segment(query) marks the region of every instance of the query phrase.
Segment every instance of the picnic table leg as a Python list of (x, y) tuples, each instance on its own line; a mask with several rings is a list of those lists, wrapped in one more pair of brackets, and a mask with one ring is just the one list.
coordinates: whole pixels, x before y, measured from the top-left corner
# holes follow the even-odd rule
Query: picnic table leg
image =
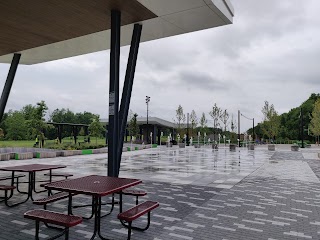
[[(148, 219), (147, 226), (145, 228), (135, 227), (131, 225), (132, 223), (133, 222), (128, 222), (128, 226), (125, 221), (121, 220), (120, 221), (123, 226), (129, 229), (129, 232), (131, 232), (131, 230), (145, 231), (146, 230), (150, 227), (151, 217), (151, 212), (148, 212)], [(130, 233), (129, 236), (131, 235)], [(128, 239), (130, 239), (129, 237)]]
[[(88, 220), (92, 219), (94, 215), (95, 210), (94, 209), (94, 198), (92, 195), (92, 200), (91, 204), (80, 205), (72, 206), (72, 208), (80, 208), (87, 207), (91, 206), (92, 210), (91, 208), (91, 213), (90, 217), (82, 217), (83, 219)], [(72, 210), (71, 211), (72, 213)]]
[[(95, 224), (97, 224), (97, 229), (96, 227), (98, 234), (98, 236), (103, 240), (110, 240), (110, 239), (103, 237), (101, 233), (101, 202), (102, 204), (101, 200), (101, 196), (97, 197), (97, 202), (96, 200), (97, 204), (96, 203), (97, 207), (97, 218)], [(94, 239), (93, 237), (92, 239)]]
[(39, 240), (39, 222), (40, 221), (36, 220), (36, 230), (35, 239), (38, 240)]
[[(16, 188), (18, 192), (24, 194), (29, 194), (26, 192), (24, 192), (19, 189), (19, 178), (17, 178), (16, 181)], [(14, 178), (14, 175), (13, 176)]]
[(123, 208), (122, 203), (122, 191), (120, 191), (119, 195), (120, 201), (119, 199), (120, 204), (119, 208), (119, 212), (122, 213), (122, 206)]
[[(12, 170), (11, 184), (11, 186), (14, 186), (14, 176), (15, 172), (13, 171)], [(13, 196), (13, 188), (10, 193), (9, 199), (10, 198)], [(18, 186), (17, 184), (17, 188), (18, 190)]]
[[(28, 201), (30, 197), (33, 201), (32, 192), (32, 174), (30, 171), (29, 175), (28, 192), (28, 194), (27, 199), (21, 202), (16, 203), (11, 205), (8, 203), (8, 201), (10, 198), (9, 196), (8, 198), (7, 191), (5, 193), (5, 205), (8, 207), (13, 207), (24, 203)], [(10, 195), (11, 197), (11, 194)]]
[(47, 192), (47, 190), (36, 191), (36, 172), (33, 172), (33, 190), (36, 194), (37, 193)]
[[(110, 212), (104, 215), (100, 216), (100, 218), (103, 218), (109, 215), (113, 212), (114, 208), (114, 206), (116, 203), (115, 204), (114, 194), (112, 194), (112, 199)], [(101, 203), (100, 206), (104, 205), (106, 204)], [(108, 202), (107, 204), (109, 204)]]
[(69, 193), (68, 202), (68, 213), (69, 215), (73, 215), (72, 210), (72, 195), (73, 194)]
[(100, 224), (99, 220), (98, 207), (98, 197), (94, 196), (93, 197), (93, 202), (94, 218), (94, 231), (93, 235), (90, 240), (96, 239), (95, 238), (95, 237), (97, 233), (98, 229), (98, 225)]

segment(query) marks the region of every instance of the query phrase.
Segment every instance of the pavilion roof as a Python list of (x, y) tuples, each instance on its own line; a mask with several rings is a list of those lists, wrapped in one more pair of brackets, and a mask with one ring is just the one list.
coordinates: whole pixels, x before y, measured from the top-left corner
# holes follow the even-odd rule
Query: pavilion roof
[(0, 62), (5, 63), (11, 62), (13, 53), (22, 53), (20, 64), (34, 64), (110, 49), (110, 17), (112, 9), (118, 9), (122, 12), (121, 46), (130, 45), (132, 31), (134, 23), (141, 23), (143, 27), (141, 41), (143, 42), (168, 37), (185, 33), (231, 24), (233, 19), (233, 9), (229, 0), (44, 0), (12, 0), (0, 2)]

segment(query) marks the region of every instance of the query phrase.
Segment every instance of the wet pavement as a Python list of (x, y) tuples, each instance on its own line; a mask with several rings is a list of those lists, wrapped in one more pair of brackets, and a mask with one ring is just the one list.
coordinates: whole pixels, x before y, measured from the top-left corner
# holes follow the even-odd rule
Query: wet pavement
[[(320, 239), (320, 187), (319, 182), (320, 170), (319, 147), (315, 146), (295, 152), (290, 152), (290, 145), (277, 145), (275, 152), (268, 151), (266, 146), (257, 146), (253, 152), (243, 148), (239, 148), (234, 152), (230, 152), (228, 148), (221, 145), (218, 151), (213, 150), (208, 147), (197, 149), (192, 147), (182, 148), (168, 148), (164, 147), (123, 153), (120, 177), (139, 178), (144, 182), (135, 188), (147, 191), (148, 195), (142, 198), (160, 202), (160, 207), (154, 210), (152, 214), (150, 229), (145, 232), (133, 232), (132, 239), (152, 239), (156, 240), (177, 239), (270, 239)], [(107, 154), (97, 154), (80, 156), (0, 162), (1, 166), (7, 166), (36, 163), (57, 164), (66, 164), (68, 168), (58, 171), (72, 173), (77, 177), (93, 174), (107, 175)], [(23, 213), (30, 209), (40, 208), (29, 202), (14, 208), (8, 208), (1, 202), (0, 207), (0, 239), (34, 239), (34, 222), (23, 218)], [(117, 220), (117, 207), (113, 214), (103, 219), (102, 223), (104, 235), (112, 239), (126, 239), (127, 232)], [(85, 220), (82, 224), (70, 229), (70, 239), (90, 239), (93, 229), (93, 220)], [(51, 211), (67, 212), (67, 200), (62, 200), (48, 206)], [(40, 239), (45, 239), (55, 234), (55, 231), (42, 226)], [(90, 203), (91, 199), (82, 195), (74, 198), (75, 204)], [(134, 199), (125, 195), (125, 209), (134, 205)], [(90, 208), (75, 210), (75, 214), (85, 216), (90, 213)], [(134, 223), (141, 226), (146, 225), (146, 217), (142, 217)], [(0, 172), (0, 176), (8, 174)], [(39, 194), (39, 198), (46, 195)]]

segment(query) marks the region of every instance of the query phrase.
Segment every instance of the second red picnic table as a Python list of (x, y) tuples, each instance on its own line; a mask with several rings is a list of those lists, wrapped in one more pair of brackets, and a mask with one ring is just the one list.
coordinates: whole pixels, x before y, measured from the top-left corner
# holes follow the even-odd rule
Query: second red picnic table
[[(17, 206), (18, 205), (27, 202), (29, 199), (34, 200), (33, 197), (33, 192), (36, 192), (35, 188), (36, 176), (36, 172), (44, 171), (48, 171), (49, 169), (50, 180), (51, 182), (51, 178), (52, 170), (55, 169), (66, 168), (66, 166), (64, 165), (58, 165), (38, 164), (30, 164), (26, 165), (15, 166), (0, 168), (0, 171), (11, 171), (12, 173), (11, 185), (13, 186), (14, 184), (14, 176), (15, 172), (24, 172), (29, 173), (28, 176), (28, 191), (24, 193), (28, 195), (26, 200), (10, 205), (5, 200), (5, 204), (9, 207)], [(11, 198), (13, 194), (13, 190), (11, 190), (11, 192), (7, 200)], [(24, 192), (18, 191), (22, 193)]]
[(108, 239), (101, 235), (101, 197), (116, 193), (119, 193), (120, 197), (120, 212), (122, 212), (122, 190), (133, 186), (143, 182), (138, 179), (133, 179), (112, 177), (95, 175), (91, 175), (89, 176), (83, 177), (75, 179), (66, 180), (61, 182), (52, 183), (45, 186), (48, 190), (56, 190), (70, 193), (69, 194), (69, 200), (68, 211), (71, 215), (72, 197), (73, 194), (80, 194), (89, 195), (93, 197), (94, 223), (94, 230), (93, 235), (90, 239), (94, 239), (97, 234), (101, 239), (106, 240)]

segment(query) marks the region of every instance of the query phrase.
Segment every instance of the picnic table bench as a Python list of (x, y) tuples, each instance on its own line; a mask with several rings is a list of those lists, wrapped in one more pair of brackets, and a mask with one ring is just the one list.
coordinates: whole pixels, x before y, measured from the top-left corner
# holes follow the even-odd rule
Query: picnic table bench
[[(11, 174), (10, 176), (4, 176), (0, 177), (0, 181), (7, 180), (11, 180), (12, 178)], [(16, 179), (27, 176), (23, 174), (17, 174), (19, 175), (14, 175), (14, 178), (18, 178)]]
[(46, 173), (45, 175), (44, 173), (44, 176), (59, 177), (65, 177), (66, 180), (68, 177), (72, 177), (73, 175), (74, 174), (66, 173), (51, 173), (51, 176), (50, 173)]
[(39, 223), (42, 222), (46, 224), (52, 224), (64, 227), (63, 231), (57, 235), (49, 239), (55, 239), (61, 236), (65, 235), (65, 239), (68, 240), (69, 238), (69, 228), (77, 225), (81, 223), (82, 222), (82, 218), (78, 216), (71, 215), (67, 215), (62, 213), (54, 212), (46, 210), (38, 209), (40, 210), (33, 210), (29, 211), (24, 214), (24, 218), (30, 219), (36, 221), (35, 235), (35, 239), (38, 240), (39, 238)]
[(0, 202), (3, 202), (4, 201), (7, 206), (8, 204), (7, 200), (8, 200), (10, 197), (11, 199), (12, 193), (11, 196), (8, 197), (8, 191), (11, 191), (15, 189), (16, 188), (15, 186), (5, 185), (0, 185), (0, 189), (1, 191), (5, 191), (5, 196), (3, 198), (1, 197), (0, 199), (2, 199)]
[[(45, 198), (38, 199), (33, 201), (33, 204), (38, 205), (43, 205), (45, 210), (46, 210), (46, 206), (49, 202), (50, 203), (67, 198), (69, 197), (69, 193), (65, 192), (60, 192), (49, 196)], [(72, 194), (72, 196), (73, 196), (77, 194)]]
[(144, 196), (148, 194), (144, 191), (140, 190), (128, 189), (124, 189), (123, 191), (122, 189), (122, 194), (124, 195), (135, 196), (136, 198), (136, 205), (138, 205), (138, 197), (140, 196)]
[[(151, 211), (159, 206), (159, 203), (157, 202), (150, 201), (146, 201), (127, 210), (123, 212), (118, 214), (118, 218), (124, 226), (128, 228), (128, 238), (126, 239), (130, 240), (131, 236), (131, 233), (132, 229), (138, 230), (140, 231), (144, 231), (148, 229), (150, 225), (150, 219)], [(148, 213), (148, 223), (146, 227), (144, 228), (132, 227), (132, 221), (136, 220), (138, 218), (147, 213)], [(127, 226), (123, 221), (127, 222), (128, 224)]]

